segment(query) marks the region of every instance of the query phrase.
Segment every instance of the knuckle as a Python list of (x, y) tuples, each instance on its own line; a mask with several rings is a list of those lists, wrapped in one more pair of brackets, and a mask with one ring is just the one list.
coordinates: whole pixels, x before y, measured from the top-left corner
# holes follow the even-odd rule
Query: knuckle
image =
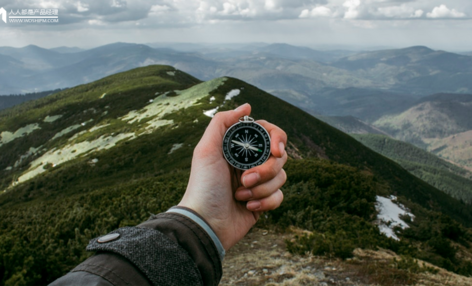
[(284, 196), (283, 192), (279, 189), (279, 197), (280, 195), (279, 205), (280, 207), (280, 205), (283, 201), (284, 200)]
[(282, 191), (280, 189), (276, 192), (275, 197), (275, 201), (274, 199), (273, 203), (271, 207), (271, 210), (273, 210), (277, 208), (281, 205), (282, 202), (284, 197)]
[(286, 163), (288, 159), (288, 155), (287, 152), (284, 152), (282, 159), (283, 161), (283, 165), (285, 165), (285, 163)]
[(218, 112), (214, 115), (213, 120), (219, 121), (223, 119), (224, 115), (225, 112)]
[(213, 152), (212, 150), (203, 144), (199, 143), (194, 149), (193, 152), (193, 156), (197, 158), (201, 157), (202, 156), (206, 156), (212, 152)]
[(281, 169), (281, 173), (280, 171), (282, 178), (282, 182), (285, 183), (287, 179), (287, 175), (284, 169)]
[(202, 148), (200, 143), (198, 144), (197, 144), (193, 151), (193, 156), (195, 156), (201, 153), (201, 148)]
[(276, 177), (279, 172), (279, 171), (276, 165), (274, 164), (272, 164), (269, 169), (268, 171), (268, 175), (271, 179), (272, 178)]

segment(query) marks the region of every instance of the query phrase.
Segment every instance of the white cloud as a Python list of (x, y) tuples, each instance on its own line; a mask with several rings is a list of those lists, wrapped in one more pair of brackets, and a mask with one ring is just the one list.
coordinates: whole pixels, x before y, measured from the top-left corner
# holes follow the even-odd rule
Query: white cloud
[(119, 8), (126, 7), (127, 3), (126, 1), (118, 0), (113, 0), (111, 6), (112, 7)]
[(236, 5), (232, 3), (228, 2), (224, 2), (226, 3), (223, 3), (223, 10), (221, 12), (222, 15), (237, 15), (239, 11), (238, 10)]
[(333, 14), (330, 8), (323, 6), (320, 6), (313, 8), (311, 11), (308, 9), (303, 10), (299, 16), (299, 18), (318, 17), (328, 17), (333, 15)]
[(378, 10), (379, 14), (388, 18), (418, 18), (422, 16), (424, 12), (422, 11), (424, 10), (417, 10), (413, 7), (410, 6), (406, 4), (403, 4), (399, 6), (395, 6), (379, 7)]
[(417, 18), (421, 17), (424, 13), (424, 11), (422, 10), (416, 10), (413, 16), (413, 17)]
[(169, 6), (165, 5), (153, 5), (150, 10), (149, 14), (150, 16), (155, 15), (164, 14), (162, 13), (168, 12), (171, 8)]
[(80, 13), (85, 12), (89, 10), (89, 5), (87, 4), (83, 4), (79, 1), (77, 4), (77, 11)]
[(277, 5), (275, 1), (276, 0), (265, 0), (265, 4), (264, 5), (265, 9), (273, 11), (273, 10), (277, 10)]
[(445, 5), (441, 5), (436, 7), (429, 13), (427, 13), (427, 17), (430, 18), (461, 18), (466, 16), (466, 14), (458, 11), (454, 9), (450, 9)]
[[(58, 0), (48, 0), (44, 1), (40, 1), (39, 3), (37, 3), (38, 6), (36, 7), (45, 8), (63, 8), (62, 1)], [(36, 3), (35, 4), (36, 6)]]
[(97, 19), (91, 19), (93, 20), (88, 20), (88, 23), (89, 25), (102, 26), (106, 24), (102, 21)]
[(360, 0), (348, 0), (343, 3), (343, 6), (347, 8), (347, 10), (344, 15), (344, 18), (349, 19), (356, 19), (359, 15), (359, 13), (358, 8), (361, 4)]

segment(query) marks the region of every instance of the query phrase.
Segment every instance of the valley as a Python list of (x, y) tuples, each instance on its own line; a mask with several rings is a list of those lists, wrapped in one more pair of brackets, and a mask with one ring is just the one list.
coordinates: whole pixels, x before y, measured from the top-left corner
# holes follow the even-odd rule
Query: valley
[[(151, 65), (115, 74), (0, 111), (0, 131), (2, 138), (0, 165), (0, 224), (0, 253), (7, 259), (0, 262), (2, 282), (9, 285), (22, 280), (27, 285), (45, 285), (90, 255), (83, 250), (89, 239), (119, 227), (135, 225), (147, 219), (151, 213), (159, 213), (176, 204), (185, 190), (193, 150), (211, 119), (210, 110), (229, 110), (247, 102), (254, 108), (251, 116), (268, 120), (284, 129), (290, 138), (287, 150), (290, 158), (285, 167), (289, 179), (284, 187), (285, 200), (281, 207), (262, 217), (257, 226), (283, 235), (294, 228), (303, 230), (285, 243), (284, 248), (300, 261), (310, 255), (347, 261), (356, 257), (357, 249), (372, 250), (387, 249), (409, 261), (420, 259), (462, 276), (472, 276), (471, 226), (472, 213), (468, 205), (416, 177), (393, 161), (371, 150), (355, 139), (294, 106), (244, 81), (228, 76), (215, 78), (204, 82), (169, 65)], [(379, 216), (381, 200), (406, 214), (397, 218), (407, 225), (399, 228)], [(386, 265), (385, 274), (393, 269)]]

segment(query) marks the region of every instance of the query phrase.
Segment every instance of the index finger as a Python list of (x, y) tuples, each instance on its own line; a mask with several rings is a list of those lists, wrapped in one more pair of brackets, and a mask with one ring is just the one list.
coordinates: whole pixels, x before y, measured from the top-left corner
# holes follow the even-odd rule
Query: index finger
[(268, 132), (270, 136), (271, 140), (271, 152), (273, 156), (280, 158), (282, 158), (285, 152), (285, 147), (287, 143), (287, 134), (280, 128), (279, 127), (264, 120), (258, 120), (256, 122), (264, 127)]

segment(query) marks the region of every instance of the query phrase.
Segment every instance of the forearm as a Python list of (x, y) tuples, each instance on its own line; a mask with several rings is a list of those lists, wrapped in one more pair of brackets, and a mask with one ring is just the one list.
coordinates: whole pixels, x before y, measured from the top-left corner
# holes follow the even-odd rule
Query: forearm
[(149, 220), (135, 227), (128, 227), (119, 229), (110, 233), (116, 235), (108, 236), (108, 240), (118, 236), (114, 240), (107, 241), (107, 236), (100, 237), (92, 240), (86, 250), (98, 252), (96, 254), (79, 265), (68, 274), (60, 278), (50, 285), (56, 286), (71, 285), (95, 285), (99, 286), (120, 285), (218, 285), (222, 275), (221, 260), (217, 245), (219, 241), (214, 242), (207, 230), (192, 219), (184, 214), (170, 212), (152, 216)]

